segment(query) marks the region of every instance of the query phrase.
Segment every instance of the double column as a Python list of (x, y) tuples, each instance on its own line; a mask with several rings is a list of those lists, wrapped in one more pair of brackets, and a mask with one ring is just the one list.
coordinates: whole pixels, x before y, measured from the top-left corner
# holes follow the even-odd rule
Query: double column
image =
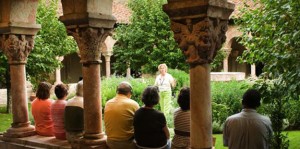
[(88, 27), (84, 28), (68, 29), (69, 34), (73, 36), (77, 43), (80, 51), (80, 55), (82, 66), (83, 83), (84, 111), (84, 138), (81, 143), (83, 145), (99, 145), (103, 144), (104, 140), (104, 134), (102, 131), (101, 95), (100, 94), (101, 84), (100, 67), (101, 59), (100, 61), (101, 54), (100, 45), (104, 40), (110, 32), (110, 30), (105, 30), (102, 28), (97, 28)]
[(30, 53), (34, 46), (34, 35), (37, 33), (41, 26), (38, 24), (36, 24), (36, 15), (38, 3), (38, 0), (7, 0), (0, 2), (0, 22), (0, 48), (6, 56), (8, 60), (10, 67), (11, 88), (12, 112), (13, 121), (10, 128), (2, 135), (5, 137), (14, 138), (30, 136), (35, 134), (34, 126), (30, 125), (28, 113), (28, 104), (26, 86), (26, 72), (25, 67), (29, 53)]
[(83, 85), (84, 111), (84, 134), (83, 138), (80, 142), (80, 148), (86, 148), (89, 146), (97, 146), (97, 148), (105, 148), (105, 136), (102, 130), (102, 125), (101, 94), (100, 96), (101, 86), (100, 64), (101, 62), (101, 49), (100, 47), (104, 42), (107, 36), (111, 34), (112, 29), (116, 21), (112, 14), (112, 1), (110, 0), (102, 1), (104, 0), (94, 0), (86, 1), (62, 0), (63, 12), (63, 16), (60, 17), (60, 21), (62, 21), (66, 27), (69, 35), (73, 36), (76, 41), (79, 48), (79, 53), (81, 60), (82, 65)]
[(225, 34), (227, 30), (227, 26), (229, 17), (234, 8), (234, 4), (229, 3), (225, 0), (224, 1), (214, 0), (196, 0), (187, 2), (186, 0), (168, 0), (168, 2), (163, 8), (170, 18), (171, 22), (171, 28), (174, 33), (174, 37), (184, 55), (185, 55), (190, 66), (190, 94), (191, 126), (190, 133), (191, 149), (210, 149), (213, 147), (212, 140), (212, 115), (210, 83), (210, 64), (213, 60), (217, 52), (225, 41), (226, 37)]
[(12, 104), (13, 123), (12, 123), (10, 128), (4, 133), (4, 137), (10, 137), (14, 138), (30, 136), (35, 134), (35, 129), (30, 123), (28, 113), (28, 105), (26, 91), (26, 75), (25, 66), (27, 57), (32, 49), (33, 49), (34, 39), (33, 35), (27, 35), (7, 34), (3, 34), (0, 40), (1, 44), (1, 48), (6, 56), (7, 56), (10, 67), (11, 88)]

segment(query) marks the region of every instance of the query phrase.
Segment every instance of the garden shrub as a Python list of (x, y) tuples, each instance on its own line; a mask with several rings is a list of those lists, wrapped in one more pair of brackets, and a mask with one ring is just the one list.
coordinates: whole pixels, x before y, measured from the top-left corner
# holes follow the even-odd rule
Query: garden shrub
[(213, 129), (213, 133), (219, 133), (222, 129), (222, 125), (225, 121), (227, 117), (240, 112), (242, 108), (241, 101), (243, 95), (246, 90), (248, 89), (249, 85), (246, 81), (231, 81), (227, 82), (212, 82), (211, 86), (212, 102), (212, 110), (213, 124), (214, 122)]
[(172, 92), (177, 93), (182, 87), (186, 86), (190, 86), (189, 75), (189, 74), (181, 70), (175, 69), (168, 69), (168, 73), (170, 73), (176, 81), (176, 85), (174, 89), (173, 88)]
[(144, 104), (141, 101), (141, 95), (143, 91), (148, 85), (152, 85), (154, 84), (154, 80), (153, 78), (143, 79), (128, 79), (121, 77), (109, 77), (111, 78), (106, 78), (102, 80), (101, 85), (101, 93), (102, 103), (102, 107), (104, 107), (106, 102), (116, 96), (116, 90), (119, 83), (123, 81), (127, 81), (132, 84), (133, 92), (131, 99), (132, 99), (138, 102), (140, 106)]
[(300, 130), (300, 100), (294, 100), (292, 99), (290, 100), (284, 104), (284, 108), (282, 109), (285, 109), (286, 116), (289, 124), (289, 127), (286, 129), (293, 130)]

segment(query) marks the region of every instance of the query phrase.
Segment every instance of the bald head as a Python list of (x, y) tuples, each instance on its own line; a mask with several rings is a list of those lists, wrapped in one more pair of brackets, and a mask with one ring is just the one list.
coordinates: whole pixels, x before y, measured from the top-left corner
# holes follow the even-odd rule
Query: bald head
[(132, 87), (130, 83), (125, 81), (124, 81), (120, 83), (117, 88), (117, 93), (120, 94), (126, 95), (131, 94), (132, 94)]

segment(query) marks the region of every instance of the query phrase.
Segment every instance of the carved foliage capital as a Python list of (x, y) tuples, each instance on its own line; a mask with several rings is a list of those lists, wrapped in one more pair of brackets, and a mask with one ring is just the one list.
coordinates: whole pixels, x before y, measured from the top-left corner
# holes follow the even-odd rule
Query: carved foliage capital
[(0, 40), (1, 46), (1, 50), (2, 48), (3, 52), (7, 57), (10, 64), (24, 64), (27, 62), (27, 58), (34, 46), (34, 36), (32, 35), (25, 35), (7, 34), (3, 34)]
[(73, 29), (69, 29), (68, 32), (73, 36), (77, 43), (80, 51), (80, 55), (81, 61), (83, 64), (96, 63), (100, 63), (101, 61), (101, 50), (100, 46), (102, 42), (103, 43), (106, 37), (111, 34), (111, 29), (96, 28), (92, 28), (88, 27), (89, 28), (81, 28)]
[(227, 30), (227, 20), (221, 20), (217, 18), (213, 18), (205, 17), (207, 18), (195, 19), (186, 19), (175, 22), (176, 21), (171, 21), (171, 29), (173, 30), (175, 39), (187, 59), (186, 61), (192, 66), (204, 64), (211, 63), (224, 42), (225, 42), (226, 38), (225, 34)]

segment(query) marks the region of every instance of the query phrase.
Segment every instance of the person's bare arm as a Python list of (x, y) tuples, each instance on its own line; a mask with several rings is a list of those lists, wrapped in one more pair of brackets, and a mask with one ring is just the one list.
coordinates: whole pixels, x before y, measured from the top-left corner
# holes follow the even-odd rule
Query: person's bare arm
[(167, 126), (167, 125), (163, 128), (163, 132), (164, 131), (167, 138), (168, 140), (170, 137), (170, 135), (169, 130)]

